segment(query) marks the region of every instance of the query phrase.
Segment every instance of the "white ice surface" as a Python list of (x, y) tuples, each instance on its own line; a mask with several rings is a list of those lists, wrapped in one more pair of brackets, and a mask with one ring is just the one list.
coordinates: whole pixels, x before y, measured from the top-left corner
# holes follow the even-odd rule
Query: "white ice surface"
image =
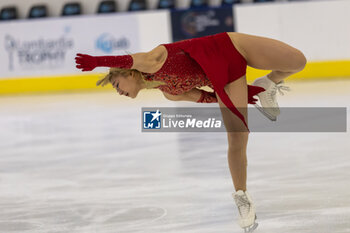
[[(237, 213), (231, 194), (234, 190), (227, 162), (227, 142), (226, 133), (141, 133), (141, 107), (163, 106), (175, 106), (174, 102), (166, 101), (160, 92), (144, 92), (135, 100), (109, 92), (47, 95), (0, 97), (0, 233), (7, 233), (140, 233), (230, 233), (243, 232), (236, 223)], [(345, 233), (350, 231), (350, 133), (256, 133), (252, 132), (249, 137), (248, 150), (248, 189), (256, 204), (259, 226), (257, 233)], [(284, 96), (277, 96), (280, 106), (326, 106), (349, 107), (350, 97), (350, 81), (335, 80), (335, 81), (285, 83), (293, 89)], [(196, 103), (177, 102), (176, 106), (204, 106)]]

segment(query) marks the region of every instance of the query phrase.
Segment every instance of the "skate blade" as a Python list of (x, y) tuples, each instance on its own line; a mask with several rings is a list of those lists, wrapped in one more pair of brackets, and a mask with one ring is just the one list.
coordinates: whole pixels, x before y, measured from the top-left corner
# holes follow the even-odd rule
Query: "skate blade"
[(252, 226), (244, 228), (244, 232), (247, 233), (251, 233), (258, 227), (258, 223), (254, 223)]
[(272, 121), (276, 121), (277, 119), (277, 117), (276, 116), (272, 116), (272, 115), (264, 111), (263, 107), (259, 106), (258, 104), (254, 104), (255, 107), (265, 116), (270, 120)]

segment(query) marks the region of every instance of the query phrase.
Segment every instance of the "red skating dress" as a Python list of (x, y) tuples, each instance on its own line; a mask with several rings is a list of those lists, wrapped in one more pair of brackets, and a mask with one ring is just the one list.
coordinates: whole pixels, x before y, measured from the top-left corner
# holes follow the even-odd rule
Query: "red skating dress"
[[(242, 114), (237, 109), (231, 101), (224, 89), (225, 85), (241, 77), (246, 74), (247, 63), (243, 56), (237, 51), (227, 33), (221, 33), (213, 35), (199, 38), (185, 40), (168, 44), (162, 44), (166, 47), (168, 54), (167, 59), (160, 70), (153, 74), (143, 73), (146, 80), (151, 80), (162, 81), (167, 84), (156, 87), (164, 92), (174, 95), (182, 94), (196, 87), (207, 86), (211, 87), (217, 93), (224, 104), (236, 115), (241, 119), (249, 131), (249, 129)], [(264, 88), (252, 85), (248, 85), (248, 104), (254, 104), (257, 100), (253, 96), (266, 90)]]

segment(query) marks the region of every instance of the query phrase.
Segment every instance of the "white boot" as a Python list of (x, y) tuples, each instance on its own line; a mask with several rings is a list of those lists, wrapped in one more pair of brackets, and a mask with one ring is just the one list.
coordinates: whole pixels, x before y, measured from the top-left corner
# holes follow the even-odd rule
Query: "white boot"
[(257, 86), (263, 87), (266, 91), (257, 94), (259, 98), (261, 105), (255, 104), (253, 105), (267, 117), (272, 121), (276, 121), (277, 117), (280, 113), (280, 111), (276, 98), (276, 91), (278, 90), (281, 95), (285, 94), (281, 91), (283, 90), (290, 91), (290, 88), (286, 86), (283, 86), (284, 80), (283, 80), (276, 84), (276, 83), (271, 80), (266, 75), (264, 76), (259, 78), (254, 81), (252, 85)]
[(241, 190), (240, 190), (235, 193), (231, 193), (235, 201), (238, 208), (239, 216), (238, 224), (243, 228), (246, 233), (250, 233), (254, 231), (256, 229), (258, 225), (255, 221), (257, 217), (256, 218), (255, 206), (250, 196), (246, 190), (245, 192)]

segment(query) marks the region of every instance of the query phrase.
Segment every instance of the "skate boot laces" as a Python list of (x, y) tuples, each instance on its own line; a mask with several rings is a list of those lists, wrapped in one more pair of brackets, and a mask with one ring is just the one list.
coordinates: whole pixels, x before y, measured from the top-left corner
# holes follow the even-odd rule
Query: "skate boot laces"
[(286, 91), (290, 91), (291, 90), (290, 87), (282, 85), (284, 82), (284, 80), (282, 80), (282, 81), (272, 86), (271, 90), (268, 94), (268, 98), (271, 103), (275, 103), (276, 101), (276, 94), (277, 90), (280, 94), (280, 95), (284, 95), (284, 92), (283, 94), (282, 90)]
[(241, 216), (243, 217), (248, 215), (250, 211), (251, 207), (251, 205), (246, 195), (236, 195), (235, 198), (236, 203), (239, 210)]

